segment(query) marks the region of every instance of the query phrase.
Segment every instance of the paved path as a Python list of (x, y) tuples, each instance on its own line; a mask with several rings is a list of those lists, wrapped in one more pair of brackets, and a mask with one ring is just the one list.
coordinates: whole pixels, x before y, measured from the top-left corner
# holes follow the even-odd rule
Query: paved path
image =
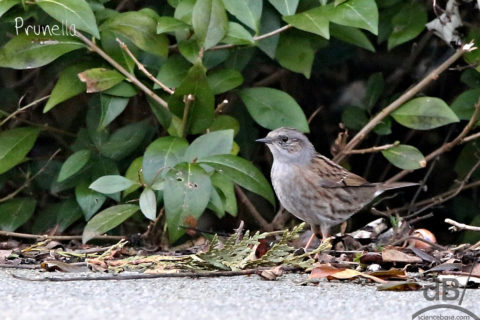
[[(411, 319), (413, 313), (434, 303), (425, 300), (421, 291), (413, 292), (378, 292), (374, 286), (332, 282), (322, 282), (318, 286), (299, 286), (294, 283), (306, 279), (306, 275), (291, 275), (285, 276), (276, 281), (263, 281), (257, 276), (246, 277), (189, 279), (180, 278), (113, 281), (53, 282), (29, 282), (13, 279), (9, 273), (32, 277), (49, 275), (68, 276), (73, 274), (48, 274), (32, 271), (9, 269), (0, 269), (0, 319), (103, 319), (190, 319), (227, 319), (231, 320), (242, 319), (293, 319), (297, 320), (322, 319), (386, 319), (390, 320), (403, 319)], [(480, 316), (480, 289), (467, 291), (462, 306)], [(440, 311), (435, 314), (447, 314)]]

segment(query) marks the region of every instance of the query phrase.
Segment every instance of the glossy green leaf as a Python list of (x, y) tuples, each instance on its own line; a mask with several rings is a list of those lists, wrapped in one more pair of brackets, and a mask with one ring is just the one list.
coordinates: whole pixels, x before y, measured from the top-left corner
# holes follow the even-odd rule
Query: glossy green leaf
[(391, 148), (382, 151), (383, 156), (391, 163), (395, 166), (401, 169), (408, 170), (413, 170), (425, 167), (426, 165), (426, 161), (422, 153), (416, 148), (412, 146), (400, 144)]
[(228, 20), (224, 5), (222, 0), (197, 0), (193, 10), (192, 22), (194, 31), (200, 46), (208, 49), (216, 44), (224, 37), (228, 30)]
[(294, 15), (296, 11), (299, 1), (300, 0), (269, 0), (269, 1), (281, 15), (286, 16)]
[(316, 34), (328, 39), (330, 38), (329, 27), (329, 13), (326, 7), (323, 6), (302, 12), (292, 16), (284, 16), (282, 19), (294, 27), (298, 29)]
[(76, 152), (69, 156), (63, 164), (57, 179), (58, 182), (65, 180), (80, 171), (88, 162), (90, 158), (91, 154), (91, 150), (81, 150)]
[(126, 81), (122, 81), (116, 85), (111, 88), (104, 91), (102, 92), (105, 94), (112, 95), (110, 96), (129, 98), (134, 96), (138, 94), (138, 90), (133, 86)]
[(143, 121), (141, 122), (135, 122), (127, 125), (118, 129), (110, 136), (108, 140), (99, 145), (99, 149), (100, 153), (106, 157), (116, 160), (120, 160), (125, 158), (138, 148), (144, 139), (149, 129), (149, 125)]
[(335, 7), (334, 5), (330, 4), (328, 6), (328, 19), (332, 22), (342, 25), (347, 26), (365, 29), (376, 35), (378, 34), (378, 9), (375, 0), (350, 0)]
[(223, 130), (211, 132), (203, 135), (195, 139), (186, 150), (184, 157), (184, 161), (189, 162), (193, 162), (196, 158), (198, 162), (198, 160), (212, 155), (221, 154), (229, 154), (232, 148), (233, 140), (233, 130), (229, 129), (227, 130)]
[(248, 31), (241, 25), (235, 22), (229, 22), (228, 32), (225, 37), (221, 41), (228, 44), (243, 45), (253, 45), (255, 41), (249, 31)]
[(36, 36), (20, 34), (12, 39), (0, 49), (0, 67), (4, 67), (16, 69), (29, 69), (43, 66), (53, 61), (64, 54), (84, 47), (83, 43), (73, 37), (61, 36)]
[(193, 64), (197, 62), (198, 59), (199, 61), (199, 54), (201, 49), (196, 39), (192, 38), (190, 39), (181, 41), (178, 43), (178, 47), (179, 51), (183, 57)]
[[(266, 34), (275, 31), (281, 27), (281, 22), (280, 18), (276, 12), (272, 9), (270, 7), (266, 6), (263, 11), (260, 23), (260, 30), (259, 34)], [(269, 57), (274, 60), (276, 50), (279, 40), (280, 36), (277, 34), (257, 41), (257, 47), (265, 53)], [(240, 70), (250, 61), (253, 50), (249, 51), (247, 47), (246, 50), (237, 49), (235, 53), (241, 56), (240, 60), (243, 67), (234, 67)], [(232, 66), (226, 66), (230, 68), (235, 68)]]
[[(192, 64), (183, 57), (177, 54), (169, 57), (167, 61), (162, 65), (157, 76), (157, 79), (168, 87), (175, 88), (179, 86), (188, 73), (188, 70), (191, 68)], [(159, 88), (156, 84), (155, 89)]]
[(163, 128), (167, 129), (170, 128), (172, 121), (173, 116), (171, 112), (166, 108), (151, 98), (147, 97), (147, 100), (148, 104), (156, 118), (159, 122)]
[[(143, 155), (142, 157), (138, 157), (133, 160), (125, 173), (125, 177), (133, 181), (138, 181), (139, 183), (143, 183), (144, 181), (144, 176), (142, 171), (143, 161)], [(124, 197), (133, 192), (139, 189), (141, 185), (139, 184), (135, 184), (123, 192), (123, 197)]]
[(246, 189), (260, 195), (269, 201), (273, 206), (275, 203), (275, 198), (270, 185), (266, 179), (262, 174), (251, 162), (239, 157), (232, 155), (216, 155), (201, 159), (197, 163), (203, 163), (221, 171), (234, 182)]
[(164, 16), (157, 19), (157, 33), (166, 33), (175, 31), (179, 29), (188, 29), (189, 27), (190, 26), (181, 20), (172, 17)]
[(204, 211), (209, 201), (211, 189), (211, 184), (210, 179), (206, 172), (197, 164), (185, 163), (179, 163), (174, 170), (170, 170), (167, 175), (164, 192), (164, 197), (166, 216), (169, 234), (169, 239), (172, 243), (179, 239), (185, 232), (180, 226), (186, 225), (185, 220), (192, 219), (198, 220), (198, 219)]
[[(158, 17), (154, 17), (149, 10), (144, 9), (139, 11), (132, 11), (121, 13), (106, 21), (100, 28), (100, 32), (107, 32), (113, 35), (113, 39), (118, 36), (121, 40), (125, 38), (129, 40), (139, 48), (155, 55), (167, 57), (168, 53), (168, 48), (169, 42), (167, 37), (162, 34), (157, 34), (157, 21)], [(102, 33), (102, 43), (104, 37)]]
[(145, 152), (143, 160), (143, 175), (146, 183), (150, 185), (159, 177), (164, 177), (168, 171), (178, 163), (182, 158), (188, 146), (188, 142), (184, 138), (180, 138), (171, 136), (167, 136), (156, 139), (148, 146)]
[(35, 3), (43, 10), (52, 17), (61, 23), (73, 28), (85, 31), (93, 35), (99, 39), (100, 37), (95, 17), (88, 3), (84, 0), (36, 0)]
[(218, 115), (220, 116), (216, 116), (214, 121), (211, 126), (210, 125), (209, 131), (216, 131), (221, 130), (232, 129), (234, 132), (234, 136), (236, 136), (240, 129), (240, 125), (239, 121), (235, 118), (231, 116), (227, 115)]
[(478, 103), (480, 96), (480, 89), (472, 89), (466, 91), (462, 93), (455, 99), (451, 105), (451, 109), (453, 110), (460, 120), (470, 120), (474, 112), (476, 103)]
[(281, 66), (292, 71), (303, 74), (307, 79), (310, 78), (311, 71), (314, 59), (315, 49), (312, 45), (310, 39), (300, 36), (296, 33), (291, 33), (287, 32), (281, 34), (279, 43), (275, 55), (277, 60)]
[(392, 124), (392, 119), (390, 116), (385, 118), (376, 125), (373, 130), (378, 135), (388, 135), (392, 132), (391, 128)]
[(36, 205), (36, 201), (32, 198), (16, 198), (0, 204), (0, 230), (10, 232), (14, 231), (28, 221), (33, 214)]
[(0, 2), (0, 17), (12, 7), (15, 5), (20, 3), (20, 0), (3, 0), (1, 1)]
[(410, 100), (392, 113), (393, 118), (399, 123), (411, 129), (424, 130), (428, 130), (452, 123), (459, 122), (458, 118), (455, 114), (444, 101), (438, 98), (430, 97), (421, 97)]
[(222, 218), (225, 216), (225, 212), (224, 205), (222, 199), (222, 198), (219, 193), (216, 189), (215, 187), (211, 186), (211, 190), (209, 202), (207, 206), (208, 209), (212, 210), (216, 214), (218, 218)]
[(212, 72), (207, 75), (207, 81), (209, 86), (215, 95), (226, 92), (235, 88), (239, 86), (243, 83), (243, 77), (241, 73), (235, 70), (231, 69), (219, 69)]
[(35, 218), (34, 222), (32, 226), (32, 232), (36, 234), (41, 234), (45, 233), (48, 229), (58, 228), (58, 232), (63, 232), (74, 223), (82, 217), (82, 211), (76, 201), (72, 198), (63, 201), (59, 203), (53, 204), (48, 206), (42, 210), (40, 212)]
[(81, 93), (86, 91), (86, 85), (80, 81), (77, 74), (89, 68), (84, 64), (76, 64), (68, 67), (60, 73), (58, 80), (53, 89), (51, 93), (50, 97), (45, 106), (43, 112), (45, 113), (47, 112), (60, 103)]
[(355, 130), (361, 130), (367, 123), (369, 119), (367, 114), (366, 114), (365, 110), (362, 109), (357, 107), (347, 107), (342, 114), (342, 122), (348, 129)]
[(365, 96), (364, 103), (367, 110), (371, 111), (381, 96), (383, 92), (385, 84), (383, 76), (384, 75), (380, 72), (372, 74), (368, 79), (367, 84), (367, 90)]
[(183, 118), (185, 105), (184, 100), (184, 96), (191, 94), (194, 96), (194, 100), (190, 103), (186, 126), (187, 132), (194, 134), (202, 133), (213, 123), (215, 105), (214, 104), (214, 95), (208, 84), (205, 72), (205, 69), (201, 63), (196, 63), (189, 71), (186, 78), (182, 82), (180, 86), (176, 90), (169, 100), (169, 107), (172, 112), (179, 117)]
[(77, 75), (79, 79), (86, 84), (87, 88), (86, 92), (91, 93), (103, 91), (113, 87), (114, 86), (124, 80), (124, 76), (115, 70), (108, 69), (104, 68), (94, 68), (82, 72)]
[(138, 182), (131, 180), (119, 175), (106, 175), (108, 176), (103, 176), (99, 178), (90, 184), (89, 188), (95, 191), (99, 192), (103, 194), (110, 194), (125, 190), (138, 183)]
[(128, 103), (129, 99), (127, 98), (111, 96), (112, 95), (101, 94), (101, 115), (99, 123), (99, 129), (103, 129), (105, 128), (124, 111)]
[(427, 22), (427, 14), (425, 4), (413, 1), (407, 1), (405, 4), (392, 19), (393, 30), (388, 39), (388, 49), (390, 50), (399, 45), (415, 38), (424, 30)]
[(309, 132), (309, 129), (306, 117), (301, 108), (293, 98), (285, 92), (275, 89), (263, 87), (257, 87), (255, 88), (249, 88), (239, 91), (240, 96), (247, 108), (250, 114), (257, 123), (264, 127), (272, 130), (281, 127), (290, 127), (295, 128), (303, 132)]
[(375, 53), (375, 49), (371, 42), (365, 34), (360, 30), (356, 28), (345, 26), (340, 25), (333, 22), (330, 26), (330, 32), (332, 36), (342, 41), (352, 44), (370, 51)]
[(139, 200), (139, 204), (141, 212), (143, 213), (145, 217), (153, 221), (156, 219), (157, 203), (155, 194), (153, 190), (149, 188), (145, 188), (141, 194)]
[(89, 184), (85, 181), (80, 182), (75, 188), (75, 194), (76, 200), (82, 211), (84, 216), (87, 221), (101, 208), (103, 204), (106, 200), (106, 196), (100, 193), (95, 191), (88, 188)]
[(119, 205), (113, 206), (100, 212), (91, 219), (87, 224), (84, 229), (82, 237), (82, 241), (84, 244), (96, 236), (103, 234), (119, 225), (139, 210), (138, 205), (128, 204)]
[[(102, 177), (110, 175), (119, 175), (119, 171), (116, 162), (112, 160), (107, 158), (99, 157), (98, 160), (92, 162), (91, 169), (91, 176), (89, 181), (94, 181)], [(115, 201), (119, 202), (121, 198), (121, 193), (119, 192), (108, 194), (104, 194)]]
[(22, 127), (0, 132), (0, 174), (4, 173), (24, 160), (25, 157), (34, 145), (39, 133), (39, 129), (28, 127)]
[(229, 13), (236, 17), (238, 20), (257, 32), (259, 31), (260, 19), (262, 13), (263, 1), (253, 0), (223, 0), (225, 7)]
[(223, 173), (219, 172), (215, 172), (211, 177), (211, 181), (213, 185), (218, 189), (221, 195), (224, 200), (224, 210), (233, 216), (236, 216), (238, 211), (237, 206), (237, 202), (233, 182)]

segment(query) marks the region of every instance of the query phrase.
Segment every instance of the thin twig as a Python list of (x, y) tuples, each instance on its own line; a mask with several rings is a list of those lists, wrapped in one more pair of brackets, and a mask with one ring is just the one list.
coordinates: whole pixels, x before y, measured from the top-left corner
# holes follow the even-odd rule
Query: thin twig
[(168, 109), (168, 103), (146, 86), (140, 81), (134, 75), (130, 73), (100, 48), (94, 43), (87, 38), (82, 34), (80, 32), (76, 32), (75, 35), (86, 44), (88, 45), (89, 49), (97, 53), (98, 54), (109, 63), (116, 69), (121, 73), (131, 82), (137, 86), (149, 96), (166, 109)]
[(164, 90), (166, 92), (171, 95), (175, 92), (174, 91), (161, 82), (150, 73), (145, 67), (135, 56), (129, 49), (127, 45), (118, 38), (116, 38), (116, 40), (119, 44), (122, 49), (123, 50), (130, 56), (135, 63), (139, 69), (141, 71), (151, 80)]
[(308, 124), (310, 125), (310, 124), (315, 117), (320, 113), (321, 110), (322, 112), (323, 106), (319, 106), (310, 116), (307, 121)]
[[(0, 230), (0, 236), (19, 238), (28, 239), (45, 240), (47, 239), (61, 241), (78, 240), (82, 240), (82, 236), (80, 235), (65, 236), (45, 235), (41, 235), (22, 233), (3, 231)], [(124, 236), (117, 236), (103, 235), (99, 235), (91, 239), (102, 240), (111, 240), (116, 241), (121, 240), (127, 238)]]
[(185, 137), (187, 136), (188, 128), (187, 129), (188, 117), (189, 111), (191, 103), (195, 100), (195, 98), (192, 94), (188, 94), (188, 95), (184, 97), (184, 101), (185, 105), (182, 122), (182, 136)]
[(398, 142), (396, 142), (392, 144), (387, 144), (380, 146), (376, 146), (368, 148), (362, 149), (349, 150), (347, 154), (360, 154), (373, 153), (381, 151), (387, 150), (394, 147), (400, 143)]
[(221, 103), (218, 104), (215, 110), (215, 114), (220, 114), (222, 113), (224, 108), (229, 102), (229, 100), (228, 99), (224, 99)]
[(48, 99), (51, 96), (49, 95), (36, 99), (36, 100), (23, 107), (19, 108), (8, 116), (0, 123), (0, 127), (1, 127), (7, 122), (11, 119), (18, 115), (20, 113), (34, 106), (43, 101)]
[(383, 109), (360, 130), (345, 147), (334, 157), (334, 161), (338, 163), (345, 159), (350, 151), (354, 149), (359, 143), (363, 141), (366, 137), (376, 126), (376, 125), (406, 102), (412, 98), (429, 84), (438, 78), (440, 74), (444, 71), (465, 53), (471, 51), (473, 47), (473, 43), (469, 43), (464, 45), (460, 48), (449, 58), (438, 67), (431, 72), (412, 88), (408, 90), (388, 106)]
[(454, 227), (452, 227), (448, 228), (454, 231), (464, 230), (480, 232), (480, 227), (478, 226), (473, 226), (461, 223), (458, 222), (448, 218), (444, 219), (445, 223), (450, 224)]
[[(476, 124), (478, 117), (480, 113), (480, 97), (475, 105), (474, 113), (467, 124), (463, 129), (459, 135), (451, 141), (447, 143), (445, 143), (441, 146), (426, 156), (425, 157), (425, 161), (428, 162), (443, 153), (449, 151), (458, 144), (461, 143), (464, 138), (468, 133)], [(406, 175), (412, 171), (410, 170), (402, 170), (394, 176), (387, 180), (387, 182), (393, 182), (397, 181), (402, 178)]]
[(46, 168), (49, 164), (56, 156), (61, 150), (62, 149), (57, 149), (54, 154), (52, 154), (44, 165), (31, 177), (27, 178), (27, 180), (18, 188), (14, 191), (2, 198), (0, 198), (0, 203), (4, 202), (13, 198), (24, 189), (29, 186), (32, 181), (36, 178), (43, 172), (44, 172)]
[(434, 168), (439, 158), (438, 155), (431, 164), (427, 172), (420, 183), (415, 193), (410, 202), (410, 205), (407, 214), (410, 214), (416, 201), (421, 192), (424, 188), (428, 179), (433, 171)]
[(36, 269), (40, 269), (42, 268), (41, 265), (35, 264), (7, 264), (1, 263), (0, 265), (0, 269), (2, 268), (23, 269), (33, 270)]
[(239, 198), (241, 202), (245, 205), (252, 216), (257, 222), (264, 231), (273, 231), (272, 227), (261, 215), (245, 194), (241, 188), (236, 185), (235, 186), (235, 191)]

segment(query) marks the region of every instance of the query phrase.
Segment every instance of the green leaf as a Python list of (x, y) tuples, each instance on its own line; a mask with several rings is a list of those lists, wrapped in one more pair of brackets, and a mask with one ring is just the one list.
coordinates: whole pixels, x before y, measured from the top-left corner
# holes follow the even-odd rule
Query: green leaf
[(241, 25), (235, 22), (229, 22), (228, 32), (225, 37), (221, 41), (228, 44), (243, 45), (253, 45), (255, 42), (252, 36), (249, 31), (248, 31)]
[(207, 81), (209, 86), (215, 95), (226, 92), (235, 88), (239, 86), (243, 83), (243, 77), (241, 73), (235, 70), (231, 69), (219, 69), (212, 72), (207, 75)]
[(28, 221), (33, 214), (36, 205), (36, 201), (31, 198), (14, 198), (16, 199), (9, 200), (1, 204), (0, 205), (0, 230), (10, 232), (14, 231)]
[(52, 91), (49, 99), (47, 103), (44, 108), (43, 112), (46, 113), (47, 112), (60, 103), (81, 93), (86, 91), (86, 87), (84, 83), (82, 83), (78, 77), (78, 74), (88, 68), (85, 64), (76, 64), (68, 67), (59, 74), (59, 78), (55, 86)]
[(84, 216), (87, 221), (101, 208), (106, 199), (106, 197), (102, 194), (92, 190), (88, 188), (89, 184), (85, 181), (83, 181), (77, 185), (75, 189), (75, 194), (76, 200), (82, 211)]
[(451, 105), (451, 109), (453, 110), (460, 120), (470, 120), (474, 112), (475, 108), (475, 104), (479, 101), (480, 95), (480, 89), (473, 89), (465, 91), (461, 94), (455, 99)]
[(222, 199), (215, 187), (211, 186), (211, 190), (209, 202), (207, 206), (207, 208), (213, 211), (214, 211), (218, 218), (223, 218), (225, 215), (225, 211)]
[(107, 157), (115, 160), (119, 160), (123, 159), (129, 155), (138, 148), (144, 139), (146, 135), (149, 128), (148, 124), (144, 121), (130, 124), (120, 128), (113, 133), (108, 140), (109, 141), (104, 142), (99, 145), (99, 150), (101, 154)]
[(0, 17), (12, 7), (15, 5), (20, 3), (20, 0), (3, 0), (1, 1), (0, 2)]
[(185, 139), (171, 136), (167, 136), (156, 139), (148, 146), (145, 152), (143, 162), (143, 173), (145, 181), (149, 186), (155, 181), (157, 177), (164, 177), (168, 171), (180, 161), (188, 147), (188, 143)]
[(40, 234), (45, 233), (48, 229), (57, 228), (59, 232), (63, 232), (71, 225), (82, 217), (82, 211), (74, 199), (69, 199), (63, 201), (59, 203), (53, 204), (48, 206), (39, 213), (36, 217), (32, 226), (32, 232), (36, 234)]
[(480, 88), (480, 72), (474, 69), (470, 68), (462, 72), (461, 76), (460, 81), (465, 84), (471, 88)]
[(114, 96), (119, 97), (129, 98), (134, 96), (137, 95), (138, 91), (136, 88), (127, 82), (123, 81), (109, 89), (106, 90), (102, 93)]
[(209, 129), (210, 132), (215, 131), (230, 129), (234, 130), (234, 135), (235, 137), (238, 133), (240, 129), (240, 125), (239, 121), (235, 118), (231, 116), (227, 115), (220, 115), (218, 116), (217, 116), (212, 124)]
[(211, 181), (214, 186), (218, 189), (224, 200), (224, 210), (233, 216), (237, 216), (237, 202), (234, 190), (234, 184), (224, 173), (216, 172), (211, 176)]
[[(192, 65), (192, 64), (183, 57), (177, 54), (169, 57), (167, 61), (162, 65), (157, 76), (157, 79), (168, 87), (175, 88), (179, 86), (188, 73), (188, 71)], [(153, 88), (157, 89), (159, 88), (156, 84)]]
[(260, 18), (262, 14), (262, 1), (254, 0), (240, 0), (242, 1), (234, 0), (223, 0), (226, 10), (238, 19), (238, 20), (246, 25), (258, 33), (259, 29), (260, 22)]
[(186, 150), (183, 160), (188, 162), (192, 162), (196, 159), (201, 159), (212, 155), (223, 154), (229, 154), (232, 149), (233, 139), (233, 129), (224, 130), (211, 132), (203, 135), (195, 139)]
[(0, 132), (0, 174), (4, 173), (24, 160), (25, 156), (32, 148), (39, 134), (39, 130), (35, 128), (25, 127), (21, 128), (17, 128), (6, 131)]
[(332, 23), (330, 26), (330, 32), (332, 36), (338, 39), (348, 43), (352, 44), (370, 51), (375, 53), (375, 49), (371, 42), (365, 34), (360, 30), (356, 28), (344, 26), (338, 24)]
[(171, 17), (166, 16), (158, 18), (157, 23), (157, 34), (172, 32), (181, 29), (188, 29), (189, 27), (190, 26), (181, 20)]
[(428, 130), (452, 123), (459, 122), (458, 118), (455, 114), (444, 101), (438, 98), (430, 97), (420, 97), (411, 100), (403, 105), (392, 113), (393, 118), (399, 123), (411, 129), (424, 130)]
[(62, 166), (59, 174), (57, 180), (59, 182), (63, 181), (72, 176), (81, 170), (88, 162), (90, 158), (91, 154), (91, 150), (80, 150), (68, 157)]
[(111, 88), (117, 84), (124, 80), (124, 76), (115, 70), (108, 69), (104, 68), (94, 68), (82, 72), (78, 74), (78, 78), (83, 82), (86, 83), (87, 89), (86, 93), (92, 93), (102, 91)]
[(368, 80), (367, 85), (367, 89), (364, 101), (365, 106), (368, 111), (371, 111), (381, 96), (383, 92), (385, 84), (382, 72), (378, 72), (371, 75)]
[[(133, 160), (125, 173), (125, 177), (133, 181), (137, 181), (141, 184), (144, 180), (144, 176), (142, 171), (143, 161), (144, 157), (137, 157), (137, 158)], [(123, 197), (124, 197), (133, 192), (137, 190), (140, 186), (140, 184), (136, 184), (134, 185), (123, 192)]]
[[(272, 9), (270, 7), (266, 6), (263, 11), (260, 24), (260, 30), (259, 34), (266, 34), (275, 31), (281, 27), (281, 22), (280, 18), (276, 12)], [(268, 56), (272, 59), (274, 59), (276, 50), (280, 37), (277, 33), (276, 35), (257, 41), (257, 47), (261, 50)], [(243, 67), (235, 67), (235, 69), (241, 70), (250, 60), (253, 54), (252, 50), (247, 50), (251, 48), (242, 49), (237, 48), (234, 55), (241, 55), (240, 62), (239, 64), (243, 65)], [(230, 69), (234, 67), (230, 65)]]
[(280, 65), (289, 70), (303, 74), (308, 80), (310, 77), (311, 71), (314, 59), (315, 49), (312, 45), (309, 38), (300, 36), (296, 33), (287, 32), (281, 34), (279, 43), (275, 55)]
[(96, 22), (95, 17), (88, 3), (84, 0), (36, 0), (35, 3), (43, 10), (52, 17), (63, 24), (65, 24), (70, 27), (88, 32), (93, 35), (99, 40), (100, 37)]
[[(154, 17), (149, 10), (144, 9), (139, 11), (131, 11), (118, 14), (101, 25), (100, 31), (110, 33), (113, 35), (113, 39), (118, 36), (121, 40), (126, 38), (133, 43), (139, 48), (152, 54), (165, 57), (168, 55), (168, 48), (169, 42), (167, 37), (162, 34), (157, 34), (157, 17)], [(102, 45), (104, 37), (102, 33)]]
[[(99, 157), (99, 159), (93, 162), (91, 166), (91, 176), (89, 181), (93, 181), (104, 176), (111, 175), (119, 175), (119, 171), (116, 163), (112, 160), (107, 158)], [(106, 196), (118, 202), (119, 202), (121, 198), (121, 193), (119, 192), (110, 194), (106, 194)]]
[(393, 16), (392, 21), (393, 30), (388, 39), (388, 51), (399, 45), (415, 38), (423, 31), (427, 22), (427, 12), (424, 4), (413, 1), (409, 1)]
[(369, 119), (368, 116), (364, 110), (360, 108), (356, 107), (352, 106), (354, 107), (347, 107), (344, 111), (342, 115), (342, 121), (348, 129), (356, 130), (360, 130), (367, 124)]
[(313, 33), (321, 36), (327, 39), (331, 38), (330, 37), (329, 30), (329, 13), (326, 7), (322, 6), (291, 16), (284, 16), (282, 19), (294, 27), (298, 29)]
[(416, 148), (412, 146), (400, 144), (391, 148), (382, 151), (383, 156), (391, 163), (395, 166), (401, 169), (408, 170), (413, 170), (425, 167), (426, 165), (426, 161), (422, 153)]
[[(476, 49), (469, 52), (464, 53), (463, 57), (468, 64), (475, 65), (479, 63), (480, 61), (480, 50)], [(468, 43), (472, 41), (476, 44), (480, 44), (480, 31), (476, 27), (474, 28), (469, 28), (469, 30), (466, 38), (463, 43)], [(475, 68), (477, 72), (480, 72), (480, 70), (478, 66)]]
[(209, 176), (206, 173), (198, 164), (184, 163), (179, 163), (174, 170), (170, 170), (167, 175), (164, 193), (165, 208), (170, 242), (172, 243), (179, 239), (185, 231), (179, 227), (185, 225), (185, 219), (198, 219), (204, 211), (209, 201), (211, 190), (211, 184)]
[(143, 213), (145, 217), (153, 221), (156, 219), (157, 203), (155, 194), (153, 190), (149, 188), (145, 188), (141, 194), (140, 196), (139, 203), (140, 209), (142, 213)]
[(192, 22), (196, 37), (200, 46), (208, 49), (212, 47), (220, 41), (224, 37), (228, 30), (228, 20), (222, 0), (197, 0), (193, 10)]
[(36, 36), (20, 34), (12, 39), (0, 49), (0, 67), (4, 67), (16, 69), (29, 69), (43, 66), (53, 61), (64, 54), (84, 47), (83, 43), (79, 42), (76, 38), (64, 36), (65, 37), (57, 36)]
[(218, 170), (220, 170), (233, 181), (244, 188), (260, 195), (269, 201), (273, 206), (275, 203), (275, 198), (270, 185), (266, 179), (258, 169), (250, 162), (242, 158), (232, 155), (216, 155), (201, 159), (197, 163), (204, 163)]
[(137, 205), (129, 204), (125, 204), (121, 205), (116, 205), (102, 211), (96, 215), (89, 221), (84, 229), (82, 237), (82, 241), (84, 244), (96, 236), (100, 235), (114, 228), (119, 225), (139, 210), (139, 208)]
[(282, 16), (289, 16), (295, 14), (299, 1), (300, 0), (268, 0)]
[(127, 105), (129, 100), (128, 98), (118, 97), (102, 94), (101, 97), (101, 115), (99, 123), (99, 129), (104, 129), (116, 118), (123, 112)]
[(103, 194), (111, 194), (125, 190), (136, 184), (140, 183), (131, 180), (119, 175), (107, 175), (99, 178), (89, 185), (89, 189), (99, 192)]
[(375, 0), (350, 0), (335, 7), (331, 4), (328, 5), (328, 19), (332, 22), (342, 25), (353, 27), (361, 28), (369, 31), (376, 35), (378, 34), (378, 9)]
[(147, 96), (147, 101), (152, 111), (156, 118), (162, 126), (163, 128), (168, 129), (170, 128), (172, 121), (173, 117), (174, 117), (170, 111), (166, 108), (151, 98)]
[(239, 95), (246, 106), (250, 114), (257, 123), (264, 127), (272, 130), (281, 127), (291, 127), (303, 132), (309, 132), (308, 124), (302, 109), (290, 95), (282, 91), (270, 88), (262, 87), (258, 87), (256, 88), (249, 88), (239, 91)]
[(190, 104), (187, 120), (187, 130), (189, 133), (196, 134), (202, 133), (213, 123), (215, 105), (214, 104), (214, 95), (208, 84), (205, 72), (205, 69), (201, 63), (196, 63), (189, 71), (186, 78), (182, 82), (180, 86), (176, 89), (174, 94), (169, 98), (169, 107), (172, 112), (179, 117), (183, 118), (185, 105), (184, 101), (184, 96), (191, 94), (194, 96), (194, 100)]
[(198, 59), (199, 61), (199, 53), (201, 49), (196, 39), (192, 38), (191, 39), (185, 40), (178, 43), (178, 47), (179, 51), (183, 57), (193, 64), (197, 62)]
[(392, 132), (391, 128), (392, 124), (392, 120), (390, 116), (385, 118), (374, 127), (374, 132), (378, 135), (388, 135)]

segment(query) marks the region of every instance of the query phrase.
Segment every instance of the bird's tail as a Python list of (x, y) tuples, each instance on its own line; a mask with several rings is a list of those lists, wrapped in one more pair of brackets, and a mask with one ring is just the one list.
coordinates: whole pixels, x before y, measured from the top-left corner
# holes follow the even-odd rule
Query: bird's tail
[(420, 183), (406, 182), (393, 182), (391, 183), (382, 183), (378, 185), (378, 189), (375, 195), (376, 196), (377, 196), (386, 191), (389, 190), (401, 188), (414, 186), (418, 186), (419, 184)]

